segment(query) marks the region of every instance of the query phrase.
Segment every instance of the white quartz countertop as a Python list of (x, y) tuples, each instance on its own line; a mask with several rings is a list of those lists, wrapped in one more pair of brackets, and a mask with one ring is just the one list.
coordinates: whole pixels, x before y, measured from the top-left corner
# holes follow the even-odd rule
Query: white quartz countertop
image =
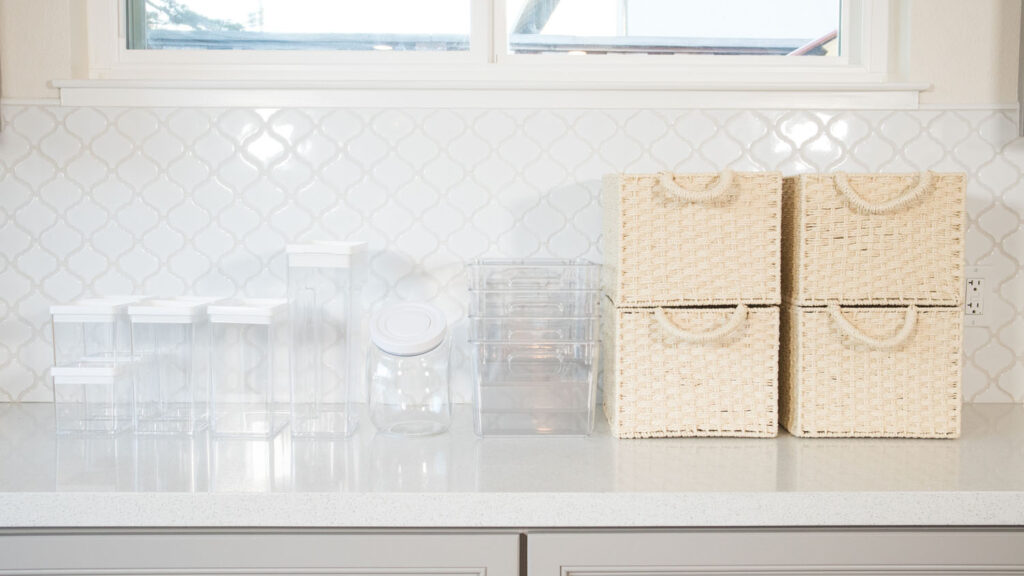
[(409, 439), (377, 435), (366, 421), (354, 437), (335, 442), (293, 440), (286, 433), (271, 441), (138, 437), (128, 434), (112, 438), (57, 437), (53, 431), (52, 405), (0, 405), (0, 527), (483, 527), (504, 528), (579, 527), (1024, 525), (1024, 405), (969, 405), (964, 407), (964, 433), (960, 440), (797, 439), (784, 433), (777, 439), (615, 440), (599, 414), (597, 432), (590, 438), (478, 438), (473, 435), (469, 407), (458, 407), (452, 431), (431, 438)]

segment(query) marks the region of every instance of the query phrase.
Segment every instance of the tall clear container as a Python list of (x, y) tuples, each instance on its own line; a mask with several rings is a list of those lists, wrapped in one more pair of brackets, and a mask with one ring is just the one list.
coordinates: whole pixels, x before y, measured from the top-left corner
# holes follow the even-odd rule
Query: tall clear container
[(349, 435), (356, 429), (358, 413), (354, 404), (355, 384), (360, 381), (362, 360), (359, 297), (366, 254), (366, 242), (323, 242), (319, 243), (288, 246), (288, 290), (290, 331), (291, 401), (291, 431), (293, 436), (312, 437), (341, 437)]
[(373, 423), (382, 433), (421, 436), (440, 433), (448, 429), (451, 422), (451, 404), (448, 379), (449, 349), (446, 320), (442, 312), (434, 306), (417, 303), (407, 303), (384, 309), (370, 321), (370, 333), (372, 344), (369, 348), (367, 366), (370, 391), (370, 412)]
[(134, 393), (134, 429), (138, 434), (179, 434), (192, 435), (208, 425), (209, 384), (209, 355), (210, 333), (206, 307), (219, 299), (204, 297), (179, 297), (144, 301), (128, 306), (128, 314), (131, 324), (131, 338), (133, 361), (132, 369)]
[(288, 380), (286, 329), (287, 301), (282, 299), (248, 299), (220, 303), (207, 307), (212, 330), (213, 349), (210, 423), (212, 435), (245, 438), (272, 438), (287, 424), (288, 414), (287, 384)]

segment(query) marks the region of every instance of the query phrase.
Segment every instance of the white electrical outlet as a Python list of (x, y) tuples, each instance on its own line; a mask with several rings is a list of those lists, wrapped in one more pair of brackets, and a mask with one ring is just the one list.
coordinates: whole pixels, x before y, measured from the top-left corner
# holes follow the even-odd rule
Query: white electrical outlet
[(986, 325), (986, 301), (991, 298), (992, 281), (989, 277), (991, 268), (986, 266), (968, 266), (965, 270), (965, 323), (969, 326), (981, 326)]

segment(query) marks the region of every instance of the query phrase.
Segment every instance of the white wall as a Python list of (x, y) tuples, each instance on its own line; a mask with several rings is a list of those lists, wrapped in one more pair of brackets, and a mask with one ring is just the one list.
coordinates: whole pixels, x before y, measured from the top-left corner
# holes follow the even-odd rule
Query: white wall
[[(979, 105), (1016, 103), (1016, 96), (1020, 6), (1019, 0), (897, 0), (909, 3), (902, 12), (910, 21), (908, 29), (908, 81), (933, 83), (933, 89), (921, 95), (921, 103), (941, 105)], [(85, 0), (0, 0), (0, 63), (3, 73), (2, 97), (15, 99), (54, 98), (58, 92), (48, 86), (49, 80), (81, 76), (79, 63), (84, 59), (82, 8)]]
[(1017, 59), (1020, 29), (1019, 25), (1021, 5), (1020, 0), (912, 0), (906, 14), (910, 17), (908, 80), (931, 83), (934, 87), (920, 96), (922, 104), (948, 105), (999, 104), (1015, 103), (1017, 86)]

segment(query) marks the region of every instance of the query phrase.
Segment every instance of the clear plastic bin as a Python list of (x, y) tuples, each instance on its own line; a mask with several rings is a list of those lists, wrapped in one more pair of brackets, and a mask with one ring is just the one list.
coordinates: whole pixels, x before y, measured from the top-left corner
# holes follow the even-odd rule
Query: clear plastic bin
[(497, 342), (508, 341), (531, 342), (576, 341), (597, 340), (599, 336), (599, 322), (596, 316), (577, 318), (530, 318), (474, 317), (468, 318), (469, 341), (490, 341)]
[(479, 259), (469, 264), (469, 285), (471, 289), (478, 290), (510, 289), (515, 290), (554, 290), (577, 289), (600, 289), (600, 265), (583, 259), (568, 260), (558, 259)]
[(288, 378), (286, 314), (287, 302), (282, 299), (250, 299), (219, 303), (208, 307), (213, 339), (212, 374), (211, 431), (213, 435), (246, 438), (273, 438), (288, 422)]
[(318, 244), (288, 245), (288, 288), (291, 355), (291, 432), (293, 436), (340, 437), (349, 435), (356, 429), (358, 412), (354, 405), (355, 385), (361, 381), (363, 359), (365, 355), (361, 333), (361, 313), (358, 294), (361, 286), (366, 253), (366, 242), (323, 242)]
[(123, 366), (58, 367), (51, 368), (54, 392), (55, 426), (57, 434), (116, 434), (132, 429), (132, 386), (129, 371)]
[(81, 367), (126, 365), (130, 360), (130, 346), (129, 323), (126, 310), (129, 304), (141, 300), (142, 296), (118, 296), (114, 297), (81, 299), (70, 304), (50, 306), (53, 332), (54, 367)]
[(475, 428), (478, 435), (533, 435), (538, 434), (589, 435), (593, 430), (598, 364), (599, 343), (595, 341), (541, 343), (517, 342), (472, 342), (475, 389)]
[(473, 317), (548, 318), (554, 317), (573, 318), (578, 317), (597, 316), (600, 303), (600, 290), (470, 290), (469, 315)]
[(131, 324), (131, 336), (133, 363), (132, 370), (135, 403), (134, 416), (135, 432), (141, 434), (193, 434), (208, 425), (210, 333), (206, 307), (219, 299), (204, 297), (178, 297), (180, 298), (147, 300), (128, 306), (128, 314)]

